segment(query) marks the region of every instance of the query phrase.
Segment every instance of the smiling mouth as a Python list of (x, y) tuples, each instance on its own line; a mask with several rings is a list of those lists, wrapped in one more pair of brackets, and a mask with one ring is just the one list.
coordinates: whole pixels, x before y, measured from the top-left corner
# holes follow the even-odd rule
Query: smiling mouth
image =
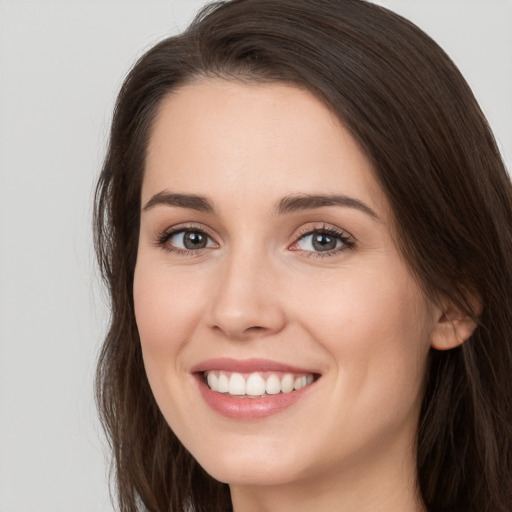
[(208, 387), (212, 391), (238, 398), (262, 398), (282, 394), (288, 394), (306, 387), (312, 384), (318, 377), (317, 375), (310, 373), (271, 372), (258, 372), (244, 373), (219, 370), (203, 371), (203, 378), (204, 382)]

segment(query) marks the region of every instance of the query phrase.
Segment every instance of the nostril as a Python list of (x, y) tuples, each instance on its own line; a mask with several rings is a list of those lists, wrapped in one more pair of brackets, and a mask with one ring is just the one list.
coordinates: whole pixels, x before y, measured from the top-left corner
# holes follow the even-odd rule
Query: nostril
[[(258, 334), (267, 331), (267, 328), (260, 325), (254, 325), (254, 326), (243, 328), (238, 332), (242, 336), (249, 334)], [(221, 326), (217, 325), (214, 325), (213, 328), (216, 331), (224, 332), (224, 330)]]

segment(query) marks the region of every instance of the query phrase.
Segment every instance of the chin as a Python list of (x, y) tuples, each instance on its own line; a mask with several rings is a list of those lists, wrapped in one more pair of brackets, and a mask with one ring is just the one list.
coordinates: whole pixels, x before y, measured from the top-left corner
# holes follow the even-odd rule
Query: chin
[(204, 470), (215, 479), (219, 481), (230, 485), (249, 486), (264, 486), (285, 485), (301, 479), (296, 469), (292, 469), (292, 465), (285, 462), (278, 464), (272, 462), (259, 460), (252, 460), (242, 455), (241, 457), (231, 458), (221, 462), (217, 461), (208, 461), (204, 464), (199, 461)]
[[(298, 460), (297, 453), (297, 444), (290, 447), (283, 440), (255, 439), (251, 435), (244, 439), (232, 433), (232, 442), (226, 442), (228, 446), (212, 441), (203, 440), (196, 450), (190, 450), (193, 456), (208, 474), (218, 481), (229, 484), (244, 485), (275, 485), (286, 484), (302, 478), (307, 472), (303, 466), (305, 461)], [(282, 445), (280, 450), (276, 444)], [(213, 445), (213, 449), (207, 448)]]

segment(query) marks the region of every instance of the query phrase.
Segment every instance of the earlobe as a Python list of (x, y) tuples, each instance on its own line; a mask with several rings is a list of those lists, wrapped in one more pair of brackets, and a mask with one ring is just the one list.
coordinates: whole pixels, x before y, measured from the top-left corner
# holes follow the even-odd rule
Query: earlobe
[[(443, 306), (442, 311), (440, 311), (439, 317), (432, 333), (431, 342), (431, 346), (438, 350), (448, 350), (461, 345), (472, 335), (477, 326), (476, 321), (461, 308), (449, 300)], [(482, 309), (479, 301), (474, 301), (474, 311), (479, 315)]]

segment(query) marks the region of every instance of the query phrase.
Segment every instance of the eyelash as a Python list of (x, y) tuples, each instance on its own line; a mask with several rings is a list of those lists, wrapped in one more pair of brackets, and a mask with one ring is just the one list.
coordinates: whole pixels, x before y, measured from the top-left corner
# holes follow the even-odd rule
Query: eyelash
[(297, 240), (293, 243), (291, 247), (297, 245), (300, 241), (305, 239), (306, 237), (318, 234), (330, 236), (342, 242), (341, 247), (326, 251), (302, 251), (305, 257), (310, 258), (322, 258), (334, 256), (343, 251), (351, 249), (354, 247), (355, 243), (354, 239), (344, 231), (338, 228), (325, 225), (319, 228), (307, 228), (298, 234)]
[(194, 233), (199, 233), (207, 237), (208, 239), (213, 240), (213, 239), (203, 227), (192, 225), (188, 225), (184, 226), (181, 226), (174, 228), (169, 231), (165, 231), (158, 236), (155, 245), (163, 248), (166, 252), (173, 253), (179, 256), (199, 256), (203, 249), (196, 249), (194, 250), (178, 248), (167, 244), (172, 237), (180, 233), (185, 233), (189, 232)]
[[(322, 227), (308, 228), (299, 232), (295, 242), (289, 246), (289, 250), (300, 252), (307, 258), (323, 258), (336, 255), (345, 250), (353, 249), (355, 243), (354, 239), (343, 230), (330, 226), (323, 225)], [(158, 236), (155, 245), (163, 248), (166, 252), (173, 253), (179, 256), (199, 256), (207, 248), (191, 249), (184, 249), (168, 245), (169, 240), (177, 234), (190, 232), (202, 234), (212, 241), (214, 240), (203, 227), (191, 225), (177, 227), (169, 231), (165, 231)], [(320, 234), (333, 237), (342, 242), (341, 247), (325, 251), (312, 251), (297, 249), (290, 249), (306, 238), (316, 234)]]

